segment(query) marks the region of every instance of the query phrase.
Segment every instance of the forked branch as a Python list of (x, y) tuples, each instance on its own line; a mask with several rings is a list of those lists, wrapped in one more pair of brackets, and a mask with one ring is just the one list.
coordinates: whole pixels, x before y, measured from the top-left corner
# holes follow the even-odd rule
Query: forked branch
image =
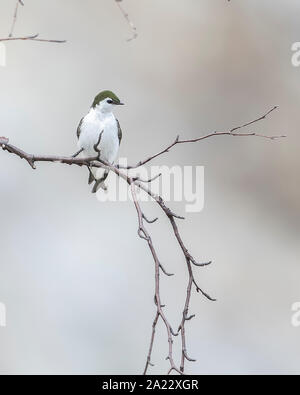
[(24, 2), (21, 0), (17, 0), (16, 3), (14, 12), (11, 26), (10, 31), (8, 37), (2, 38), (0, 38), (0, 42), (9, 41), (36, 41), (40, 42), (57, 43), (64, 43), (67, 41), (65, 40), (45, 39), (39, 37), (39, 34), (20, 36), (14, 36), (14, 32), (18, 16), (19, 5), (24, 6)]
[[(100, 142), (102, 134), (100, 134), (99, 139), (95, 146), (96, 155), (92, 158), (77, 158), (77, 153), (73, 156), (37, 155), (30, 154), (17, 147), (10, 144), (8, 138), (4, 137), (0, 137), (0, 146), (3, 150), (15, 155), (22, 159), (26, 160), (32, 169), (36, 169), (36, 162), (53, 162), (79, 166), (96, 167), (104, 168), (113, 172), (127, 183), (130, 188), (131, 193), (137, 214), (138, 224), (138, 236), (142, 239), (146, 241), (152, 256), (154, 262), (155, 282), (155, 293), (154, 298), (156, 309), (155, 315), (152, 326), (152, 330), (149, 348), (146, 363), (144, 370), (144, 374), (148, 372), (149, 367), (153, 365), (151, 360), (157, 324), (161, 318), (166, 330), (168, 345), (168, 352), (167, 359), (170, 365), (168, 373), (174, 371), (182, 375), (185, 370), (185, 361), (196, 361), (187, 353), (186, 330), (186, 323), (192, 319), (195, 315), (189, 314), (189, 310), (192, 288), (210, 301), (216, 300), (206, 293), (198, 284), (195, 278), (194, 269), (198, 267), (203, 267), (208, 266), (211, 262), (200, 263), (190, 253), (184, 243), (176, 221), (185, 219), (183, 217), (174, 213), (165, 203), (162, 197), (152, 192), (148, 185), (157, 178), (161, 176), (160, 174), (148, 180), (144, 180), (138, 177), (130, 177), (127, 173), (122, 171), (138, 167), (148, 163), (155, 158), (167, 152), (177, 144), (195, 143), (211, 137), (226, 135), (237, 137), (244, 137), (249, 136), (260, 137), (273, 140), (285, 136), (268, 136), (255, 133), (256, 132), (243, 133), (237, 132), (240, 130), (250, 126), (264, 119), (278, 107), (273, 107), (270, 111), (252, 121), (233, 128), (226, 132), (214, 132), (194, 139), (180, 140), (178, 136), (174, 142), (164, 149), (153, 155), (141, 161), (135, 166), (122, 167), (117, 165), (115, 166), (101, 160), (101, 154), (97, 147)], [(136, 189), (141, 190), (148, 194), (160, 208), (163, 214), (166, 215), (170, 223), (172, 231), (185, 260), (188, 276), (188, 280), (186, 290), (186, 294), (179, 326), (177, 332), (174, 331), (167, 317), (165, 310), (165, 305), (162, 303), (160, 291), (160, 272), (168, 276), (173, 275), (167, 272), (160, 261), (152, 240), (151, 236), (145, 224), (151, 224), (158, 219), (149, 220), (143, 211), (137, 197)], [(174, 338), (180, 334), (181, 340), (181, 358), (180, 365), (175, 363), (173, 350), (174, 344)]]
[(134, 169), (142, 166), (148, 163), (154, 159), (170, 151), (175, 146), (180, 144), (195, 143), (212, 137), (221, 136), (244, 137), (248, 137), (252, 136), (271, 140), (287, 137), (283, 135), (271, 136), (263, 135), (255, 132), (243, 133), (237, 133), (238, 130), (243, 129), (265, 119), (269, 115), (279, 107), (275, 106), (274, 107), (261, 116), (252, 121), (233, 128), (227, 131), (217, 131), (192, 139), (186, 139), (180, 140), (179, 134), (174, 141), (165, 148), (157, 153), (145, 159), (140, 161), (136, 164), (131, 166), (119, 166), (119, 168), (126, 169)]

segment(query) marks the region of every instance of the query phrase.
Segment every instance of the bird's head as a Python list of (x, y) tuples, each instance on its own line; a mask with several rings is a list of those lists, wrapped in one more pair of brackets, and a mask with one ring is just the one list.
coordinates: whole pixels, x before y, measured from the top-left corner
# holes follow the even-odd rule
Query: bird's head
[(108, 90), (106, 90), (101, 92), (95, 97), (93, 102), (92, 107), (93, 108), (102, 112), (111, 112), (114, 106), (117, 105), (123, 105), (123, 104), (117, 96), (112, 92)]

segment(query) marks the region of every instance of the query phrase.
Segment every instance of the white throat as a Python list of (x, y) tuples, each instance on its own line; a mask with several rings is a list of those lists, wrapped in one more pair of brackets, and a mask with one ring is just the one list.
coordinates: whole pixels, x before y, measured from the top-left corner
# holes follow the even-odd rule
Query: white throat
[(101, 105), (99, 105), (95, 107), (90, 109), (89, 113), (93, 118), (101, 120), (101, 121), (106, 120), (113, 118), (114, 118), (113, 112), (109, 109), (105, 108), (101, 108)]

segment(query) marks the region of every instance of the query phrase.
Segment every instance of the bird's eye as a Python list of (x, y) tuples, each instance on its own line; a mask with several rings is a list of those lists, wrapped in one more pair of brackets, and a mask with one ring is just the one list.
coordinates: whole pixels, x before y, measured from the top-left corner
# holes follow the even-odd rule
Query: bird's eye
[(113, 100), (109, 99), (108, 98), (107, 103), (112, 104), (113, 104)]

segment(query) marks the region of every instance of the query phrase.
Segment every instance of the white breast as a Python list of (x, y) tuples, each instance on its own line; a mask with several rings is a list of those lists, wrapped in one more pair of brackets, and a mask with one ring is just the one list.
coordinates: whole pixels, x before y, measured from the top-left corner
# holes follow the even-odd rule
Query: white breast
[(104, 114), (100, 116), (95, 110), (91, 109), (87, 116), (83, 120), (81, 126), (81, 132), (78, 143), (78, 147), (84, 149), (82, 156), (88, 157), (95, 156), (96, 153), (93, 146), (98, 142), (99, 134), (103, 131), (101, 140), (99, 146), (101, 159), (113, 163), (117, 156), (119, 147), (118, 130), (117, 122), (113, 114), (111, 113)]

